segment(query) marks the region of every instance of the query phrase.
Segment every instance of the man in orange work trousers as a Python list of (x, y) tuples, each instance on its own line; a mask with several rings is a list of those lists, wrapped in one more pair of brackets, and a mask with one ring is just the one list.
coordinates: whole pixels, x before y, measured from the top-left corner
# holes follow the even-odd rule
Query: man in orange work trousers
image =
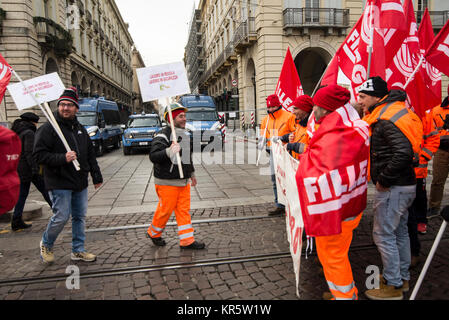
[[(178, 142), (171, 142), (172, 132), (170, 125), (166, 127), (157, 134), (152, 142), (149, 156), (154, 165), (154, 177), (156, 192), (159, 198), (159, 202), (151, 224), (147, 231), (147, 235), (156, 246), (166, 246), (166, 241), (161, 237), (168, 220), (174, 210), (178, 227), (178, 233), (180, 241), (180, 247), (183, 249), (204, 249), (206, 244), (194, 240), (194, 233), (189, 212), (190, 208), (190, 187), (196, 185), (197, 183), (194, 173), (194, 168), (192, 160), (192, 151), (190, 150), (190, 138), (185, 130), (187, 109), (179, 104), (171, 104), (174, 125)], [(184, 179), (180, 178), (176, 156), (177, 152), (180, 154)], [(168, 111), (164, 115), (165, 120), (169, 123)]]

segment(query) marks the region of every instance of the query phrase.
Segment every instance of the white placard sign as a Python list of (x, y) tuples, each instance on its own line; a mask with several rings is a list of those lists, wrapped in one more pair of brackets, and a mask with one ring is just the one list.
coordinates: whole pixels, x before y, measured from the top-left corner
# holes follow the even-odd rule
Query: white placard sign
[(26, 89), (24, 87), (22, 83), (15, 83), (8, 86), (8, 90), (16, 105), (19, 110), (30, 108), (36, 106), (36, 101), (41, 104), (45, 102), (53, 101), (58, 99), (64, 91), (65, 87), (57, 73), (56, 72), (24, 81)]
[(302, 235), (304, 228), (304, 223), (302, 217), (298, 189), (296, 179), (296, 174), (299, 164), (299, 162), (290, 155), (283, 146), (281, 142), (272, 143), (273, 148), (272, 148), (278, 196), (278, 202), (284, 204), (286, 209), (286, 223), (287, 237), (290, 244), (290, 252), (292, 257), (296, 280), (296, 293), (299, 298), (299, 282), (301, 255), (302, 243)]
[(146, 102), (169, 97), (191, 93), (185, 67), (183, 61), (173, 63), (153, 66), (145, 68), (136, 69), (143, 102)]

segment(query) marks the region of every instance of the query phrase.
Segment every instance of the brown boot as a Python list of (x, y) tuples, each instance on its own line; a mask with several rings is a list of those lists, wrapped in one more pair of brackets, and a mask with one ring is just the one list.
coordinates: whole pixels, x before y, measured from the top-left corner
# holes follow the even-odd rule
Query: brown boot
[(398, 288), (395, 287), (391, 285), (385, 284), (384, 284), (378, 289), (374, 289), (368, 290), (364, 293), (369, 299), (374, 300), (402, 300), (403, 298), (403, 291), (402, 287)]
[(333, 300), (334, 298), (331, 292), (324, 292), (322, 296), (322, 299), (325, 300)]

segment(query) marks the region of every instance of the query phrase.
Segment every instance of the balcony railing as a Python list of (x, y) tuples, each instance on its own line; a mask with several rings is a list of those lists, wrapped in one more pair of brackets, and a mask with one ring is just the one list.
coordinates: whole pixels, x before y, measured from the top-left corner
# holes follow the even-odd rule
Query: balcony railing
[(238, 27), (235, 32), (232, 41), (237, 49), (239, 47), (242, 45), (246, 45), (250, 43), (252, 37), (257, 37), (257, 33), (255, 27), (255, 18), (253, 17), (249, 17), (246, 21), (242, 22)]
[[(441, 29), (449, 19), (449, 10), (445, 10), (447, 11), (429, 11), (429, 15), (432, 23), (432, 27), (435, 29)], [(417, 11), (416, 14), (417, 18), (417, 22), (420, 23), (423, 15), (425, 11)]]
[(65, 57), (69, 55), (72, 51), (72, 47), (73, 39), (70, 33), (61, 26), (52, 20), (47, 18), (41, 17), (34, 17), (33, 19), (36, 29), (38, 41), (43, 47), (54, 50), (56, 55), (61, 57)]
[(344, 28), (349, 27), (349, 9), (321, 8), (288, 8), (283, 11), (284, 28), (313, 27), (321, 27)]

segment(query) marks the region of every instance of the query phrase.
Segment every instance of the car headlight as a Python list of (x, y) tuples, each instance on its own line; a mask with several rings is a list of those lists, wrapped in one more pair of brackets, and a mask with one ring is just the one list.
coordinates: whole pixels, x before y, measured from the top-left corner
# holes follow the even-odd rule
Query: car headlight
[(130, 133), (125, 133), (125, 135), (124, 135), (126, 139), (133, 139), (133, 135)]
[(90, 137), (94, 137), (97, 133), (97, 130), (90, 132), (89, 135)]

